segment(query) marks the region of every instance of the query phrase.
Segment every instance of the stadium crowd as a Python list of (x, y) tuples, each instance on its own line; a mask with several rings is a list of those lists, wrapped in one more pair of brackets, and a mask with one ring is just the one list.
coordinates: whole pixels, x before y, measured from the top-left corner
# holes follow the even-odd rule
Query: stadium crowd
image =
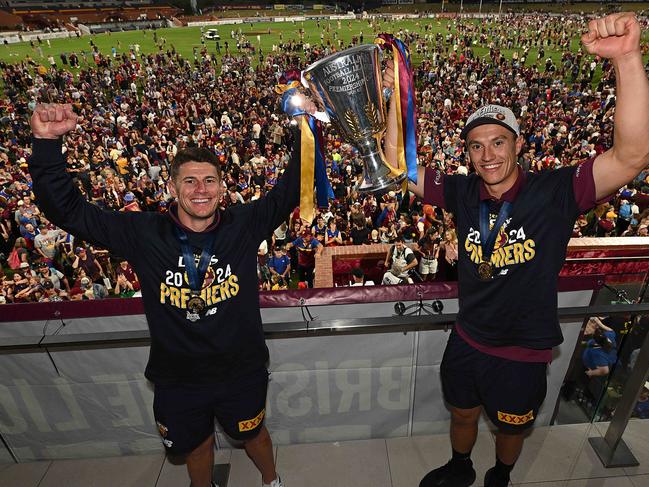
[[(204, 46), (188, 60), (160, 37), (156, 53), (143, 53), (134, 45), (122, 52), (102, 53), (94, 46), (89, 53), (73, 53), (42, 65), (30, 58), (14, 64), (2, 64), (5, 90), (0, 121), (0, 304), (135, 295), (139, 289), (138, 278), (125, 260), (92, 247), (50, 224), (34, 202), (26, 161), (30, 154), (29, 116), (37, 102), (71, 103), (81, 118), (76, 131), (65, 142), (69, 172), (75, 176), (79, 190), (98, 207), (120, 211), (166, 211), (171, 199), (167, 186), (169, 165), (178, 150), (188, 146), (209, 146), (223, 164), (226, 191), (221, 206), (245, 204), (263, 196), (275, 183), (288, 162), (291, 144), (288, 118), (281, 113), (274, 88), (283, 71), (302, 67), (344, 46), (337, 33), (348, 25), (324, 23), (320, 44), (306, 45), (298, 34), (264, 53), (233, 31), (222, 58)], [(611, 144), (615, 101), (613, 71), (611, 65), (569, 48), (584, 24), (583, 19), (529, 15), (475, 23), (457, 20), (448, 35), (436, 34), (421, 20), (422, 31), (397, 33), (422, 60), (415, 68), (419, 131), (419, 163), (452, 173), (469, 174), (465, 150), (459, 135), (466, 116), (486, 102), (509, 106), (519, 118), (527, 142), (518, 161), (525, 170), (538, 172), (580, 163), (605, 151)], [(363, 171), (355, 149), (325, 127), (325, 159), (335, 198), (311, 223), (300, 220), (298, 210), (259, 246), (260, 288), (281, 289), (311, 284), (316, 255), (326, 246), (394, 242), (401, 237), (422, 261), (439, 260), (430, 278), (440, 280), (454, 279), (458, 244), (451, 213), (423, 204), (408, 194), (361, 195), (353, 190)], [(647, 236), (649, 223), (649, 171), (644, 172), (610, 201), (579, 217), (573, 236)], [(373, 19), (354, 42), (369, 42), (370, 33), (387, 28), (384, 22)], [(548, 56), (551, 50), (564, 52), (559, 63)], [(476, 54), (477, 47), (489, 48), (485, 56)], [(502, 50), (513, 49), (515, 54), (506, 57)], [(91, 65), (78, 63), (80, 57)]]

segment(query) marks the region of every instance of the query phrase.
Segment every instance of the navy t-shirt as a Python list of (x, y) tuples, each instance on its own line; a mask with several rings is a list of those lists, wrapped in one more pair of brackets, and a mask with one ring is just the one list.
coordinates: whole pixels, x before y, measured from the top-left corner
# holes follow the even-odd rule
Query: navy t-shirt
[[(581, 212), (595, 204), (595, 189), (592, 174), (592, 160), (583, 164), (538, 174), (520, 172), (514, 187), (498, 201), (489, 200), (481, 179), (475, 174), (467, 176), (448, 176), (437, 170), (428, 169), (426, 173), (424, 202), (444, 208), (455, 215), (458, 239), (458, 282), (459, 304), (458, 323), (465, 334), (479, 344), (494, 347), (515, 346), (539, 350), (548, 349), (561, 343), (563, 339), (557, 316), (557, 289), (558, 275), (565, 259), (567, 246), (576, 219)], [(480, 200), (488, 200), (490, 207), (490, 226), (494, 223), (502, 202), (507, 199), (513, 202), (512, 213), (500, 229), (490, 261), (494, 267), (494, 277), (489, 281), (480, 280), (477, 270), (482, 255), (479, 216)]]

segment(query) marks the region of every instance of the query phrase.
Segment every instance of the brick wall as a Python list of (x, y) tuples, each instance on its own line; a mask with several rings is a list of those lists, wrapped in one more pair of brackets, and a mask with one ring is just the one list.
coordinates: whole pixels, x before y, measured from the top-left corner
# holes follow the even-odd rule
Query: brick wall
[(333, 260), (338, 257), (355, 258), (355, 257), (369, 259), (374, 258), (384, 260), (391, 244), (371, 244), (369, 245), (353, 245), (330, 247), (326, 247), (320, 256), (316, 256), (316, 261), (314, 283), (314, 288), (330, 287), (334, 287), (333, 264)]
[[(333, 261), (336, 257), (361, 258), (370, 259), (374, 258), (384, 260), (391, 244), (372, 244), (370, 245), (355, 245), (332, 247), (326, 247), (320, 256), (316, 256), (316, 262), (314, 282), (314, 288), (334, 287)], [(645, 237), (609, 237), (607, 238), (585, 238), (571, 239), (568, 246), (568, 258), (572, 252), (611, 250), (626, 250), (629, 255), (635, 255), (639, 251), (641, 256), (649, 252), (649, 239)]]

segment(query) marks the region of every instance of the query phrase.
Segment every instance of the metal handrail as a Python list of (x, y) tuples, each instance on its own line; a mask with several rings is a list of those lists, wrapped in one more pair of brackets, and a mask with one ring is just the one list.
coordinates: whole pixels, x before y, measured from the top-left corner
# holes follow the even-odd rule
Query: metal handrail
[[(267, 339), (315, 336), (403, 332), (448, 329), (456, 319), (456, 313), (447, 314), (401, 315), (385, 317), (323, 320), (314, 319), (297, 322), (264, 323), (264, 332)], [(621, 438), (649, 373), (649, 332), (638, 355), (634, 369), (626, 382), (622, 396), (604, 437), (589, 438), (590, 443), (605, 467), (633, 466), (640, 464)], [(101, 332), (4, 338), (0, 347), (0, 354), (45, 353), (49, 355), (51, 351), (99, 349), (118, 347), (145, 346), (151, 342), (148, 330)], [(589, 306), (558, 308), (558, 316), (561, 321), (604, 315), (649, 314), (649, 303), (634, 304), (594, 305)], [(420, 303), (420, 310), (427, 305)]]
[[(316, 319), (308, 321), (267, 323), (263, 325), (266, 339), (292, 338), (296, 337), (401, 332), (448, 329), (456, 321), (457, 313), (415, 315), (363, 318), (322, 320)], [(147, 346), (150, 342), (149, 330), (102, 332), (4, 338), (0, 346), (0, 354), (30, 353), (43, 352), (47, 350), (54, 351), (140, 346)], [(606, 315), (642, 314), (649, 313), (649, 302), (639, 304), (614, 304), (558, 308), (558, 316), (561, 321), (577, 318)]]

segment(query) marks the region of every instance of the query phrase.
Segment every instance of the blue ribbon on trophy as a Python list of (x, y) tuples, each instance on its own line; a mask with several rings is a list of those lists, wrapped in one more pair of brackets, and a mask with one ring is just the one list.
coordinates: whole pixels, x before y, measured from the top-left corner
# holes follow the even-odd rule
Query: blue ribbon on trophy
[[(315, 216), (315, 204), (322, 208), (327, 208), (330, 200), (334, 198), (333, 190), (327, 176), (324, 155), (324, 141), (321, 122), (310, 114), (304, 111), (303, 107), (294, 103), (294, 96), (298, 94), (298, 89), (301, 85), (300, 81), (301, 73), (297, 70), (290, 70), (280, 77), (279, 82), (275, 89), (277, 93), (282, 95), (281, 102), (282, 110), (291, 117), (303, 115), (300, 119), (301, 139), (301, 173), (300, 214), (301, 218), (311, 223)], [(313, 195), (314, 180), (316, 191), (316, 202)]]

